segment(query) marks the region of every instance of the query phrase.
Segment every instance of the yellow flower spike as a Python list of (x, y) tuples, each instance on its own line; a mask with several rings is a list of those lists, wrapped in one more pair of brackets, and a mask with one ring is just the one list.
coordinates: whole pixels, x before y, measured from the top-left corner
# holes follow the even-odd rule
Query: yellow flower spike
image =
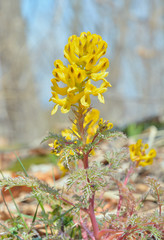
[(156, 157), (156, 151), (153, 149), (150, 150), (149, 153), (146, 154), (146, 149), (148, 149), (148, 144), (143, 144), (141, 139), (139, 139), (136, 144), (133, 144), (129, 146), (130, 153), (130, 157), (132, 161), (136, 162), (136, 167), (141, 166), (145, 167), (143, 166), (151, 165), (153, 162), (153, 158)]
[[(104, 103), (103, 93), (106, 92), (108, 87), (111, 87), (110, 83), (105, 79), (108, 75), (107, 69), (109, 65), (109, 62), (107, 58), (101, 58), (102, 55), (105, 54), (107, 47), (107, 43), (102, 40), (101, 36), (87, 32), (88, 33), (82, 32), (78, 38), (76, 35), (69, 37), (68, 42), (64, 50), (64, 55), (70, 63), (67, 68), (59, 59), (54, 62), (55, 68), (53, 71), (54, 78), (52, 80), (52, 96), (49, 100), (54, 102), (55, 106), (52, 111), (52, 114), (55, 114), (59, 105), (61, 108), (61, 112), (66, 113), (70, 111), (71, 107), (76, 105), (80, 103), (84, 109), (90, 107), (91, 102), (90, 95), (97, 96), (100, 102)], [(91, 84), (91, 80), (96, 81), (103, 81), (99, 88)], [(58, 85), (58, 81), (63, 83), (67, 86), (60, 86), (60, 82)]]

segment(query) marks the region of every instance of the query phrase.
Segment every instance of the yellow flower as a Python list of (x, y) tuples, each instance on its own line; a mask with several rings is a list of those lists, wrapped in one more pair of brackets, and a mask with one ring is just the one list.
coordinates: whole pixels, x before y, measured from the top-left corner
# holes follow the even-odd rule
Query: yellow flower
[(57, 164), (62, 173), (62, 176), (66, 176), (64, 175), (70, 170), (64, 166), (62, 162), (63, 161), (59, 161)]
[[(98, 128), (98, 124), (97, 124), (99, 117), (100, 112), (96, 109), (92, 108), (87, 114), (84, 119), (83, 127), (84, 129), (87, 125), (87, 132), (88, 134), (86, 140), (86, 144), (90, 143)], [(62, 136), (66, 138), (66, 140), (74, 140), (80, 138), (80, 136), (78, 132), (77, 124), (77, 120), (75, 119), (72, 125), (71, 129), (66, 129), (62, 131)]]
[(51, 147), (52, 152), (51, 150), (51, 153), (53, 153), (57, 156), (59, 156), (61, 151), (61, 145), (57, 142), (59, 141), (55, 140), (54, 143), (47, 144)]
[[(75, 105), (80, 103), (83, 108), (88, 108), (91, 103), (90, 95), (97, 96), (100, 102), (104, 103), (103, 93), (106, 92), (108, 87), (111, 87), (110, 83), (105, 79), (108, 75), (108, 71), (107, 73), (106, 70), (109, 66), (109, 62), (107, 58), (101, 58), (106, 52), (107, 47), (107, 43), (102, 40), (101, 36), (88, 32), (86, 33), (81, 33), (80, 38), (75, 35), (71, 36), (68, 40), (68, 44), (65, 46), (64, 55), (70, 63), (67, 68), (59, 59), (54, 62), (55, 68), (52, 72), (54, 76), (51, 81), (53, 85), (51, 88), (52, 90), (52, 96), (49, 100), (56, 104), (55, 105), (51, 113), (51, 114), (55, 114), (59, 106), (61, 107), (61, 112), (66, 113), (70, 111), (71, 107)], [(96, 81), (102, 81), (102, 82), (99, 88), (91, 84), (91, 80)]]
[(148, 144), (143, 144), (141, 139), (139, 139), (136, 144), (131, 144), (129, 147), (130, 153), (130, 157), (132, 161), (136, 162), (136, 166), (138, 167), (139, 166), (144, 166), (142, 167), (149, 165), (151, 165), (153, 162), (153, 158), (156, 157), (156, 151), (153, 149), (151, 149), (147, 154), (146, 151), (149, 147)]
[(102, 37), (96, 34), (92, 34), (89, 32), (85, 33), (84, 31), (83, 33), (81, 33), (80, 37), (78, 37), (75, 35), (71, 36), (68, 40), (68, 44), (65, 46), (64, 55), (71, 64), (75, 63), (76, 64), (80, 66), (86, 67), (86, 70), (90, 70), (89, 71), (94, 67), (97, 62), (99, 58), (105, 54), (107, 49), (107, 44), (106, 42), (102, 40)]
[(66, 138), (65, 139), (69, 141), (70, 140), (72, 140), (72, 135), (71, 137), (72, 131), (69, 129), (63, 129), (65, 130), (61, 131), (62, 136)]
[[(113, 128), (113, 124), (108, 121), (104, 121), (101, 117), (101, 119), (99, 119), (100, 112), (96, 109), (92, 108), (86, 115), (84, 118), (83, 128), (85, 129), (87, 126), (87, 132), (86, 141), (85, 143), (87, 144), (92, 142), (93, 138), (95, 135), (99, 127), (103, 129), (104, 130), (108, 130), (112, 128)], [(76, 119), (75, 119), (72, 125), (71, 129), (66, 129), (62, 131), (62, 136), (66, 138), (68, 140), (74, 140), (79, 138), (80, 140), (80, 136), (78, 132), (77, 121)]]
[(89, 124), (87, 131), (88, 135), (86, 141), (87, 144), (91, 142), (98, 128), (98, 126), (97, 122), (99, 118), (100, 112), (96, 109), (93, 108), (85, 117), (84, 120), (84, 128)]
[(113, 128), (113, 124), (108, 121), (110, 120), (106, 121), (102, 119), (104, 118), (100, 118), (98, 125), (100, 129), (101, 131), (101, 129), (104, 130), (109, 130)]

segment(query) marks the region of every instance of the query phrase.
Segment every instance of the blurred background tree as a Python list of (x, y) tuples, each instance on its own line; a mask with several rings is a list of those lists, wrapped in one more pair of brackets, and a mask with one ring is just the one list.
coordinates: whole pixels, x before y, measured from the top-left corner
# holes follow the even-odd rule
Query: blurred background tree
[(10, 1), (0, 1), (0, 20), (1, 24), (0, 33), (0, 86), (1, 84), (0, 91), (1, 95), (0, 100), (0, 135), (6, 138), (10, 142), (23, 142), (29, 141), (37, 137), (40, 131), (39, 127), (41, 122), (41, 109), (35, 85), (35, 80), (33, 72), (31, 66), (30, 54), (28, 48), (26, 38), (26, 27), (24, 19), (22, 18), (20, 2), (19, 0), (14, 1), (8, 0)]
[(63, 50), (69, 36), (74, 34), (78, 35), (83, 31), (100, 34), (104, 40), (108, 42), (108, 55), (110, 62), (110, 73), (108, 79), (113, 87), (107, 92), (105, 97), (107, 104), (103, 105), (96, 102), (95, 103), (101, 111), (104, 118), (108, 119), (116, 125), (121, 127), (133, 122), (140, 121), (146, 118), (156, 117), (161, 118), (164, 114), (164, 98), (163, 94), (164, 84), (164, 57), (163, 53), (164, 49), (164, 0), (85, 0), (81, 1), (77, 0), (0, 0), (0, 135), (2, 139), (5, 138), (10, 143), (19, 142), (24, 143), (28, 142), (32, 139), (41, 139), (47, 130), (61, 128), (66, 125), (67, 115), (64, 120), (59, 111), (55, 117), (50, 117), (50, 111), (52, 106), (47, 102), (51, 95), (50, 90), (53, 66), (54, 59), (59, 59), (63, 60), (67, 63), (63, 56)]

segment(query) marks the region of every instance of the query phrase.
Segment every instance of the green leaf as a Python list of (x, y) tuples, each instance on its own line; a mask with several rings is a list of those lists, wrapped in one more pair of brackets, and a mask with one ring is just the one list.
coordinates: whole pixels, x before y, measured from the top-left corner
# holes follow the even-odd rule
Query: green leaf
[(50, 139), (54, 139), (60, 141), (61, 143), (61, 141), (65, 142), (65, 138), (60, 135), (49, 132), (49, 135), (44, 138), (41, 142), (42, 143)]

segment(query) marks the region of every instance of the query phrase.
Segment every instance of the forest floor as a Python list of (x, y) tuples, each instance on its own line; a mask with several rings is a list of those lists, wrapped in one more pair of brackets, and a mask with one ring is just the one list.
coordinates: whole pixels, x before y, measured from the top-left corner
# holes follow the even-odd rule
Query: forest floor
[[(45, 146), (31, 149), (20, 149), (16, 151), (5, 151), (0, 153), (1, 168), (5, 177), (15, 177), (20, 174), (16, 172), (22, 171), (19, 162), (15, 159), (17, 159), (14, 152), (22, 159), (23, 164), (28, 172), (28, 174), (37, 178), (51, 185), (51, 186), (55, 184), (58, 188), (62, 188), (65, 184), (69, 174), (69, 172), (66, 176), (62, 177), (62, 174), (57, 166), (57, 159), (53, 157), (48, 148), (44, 145)], [(160, 183), (164, 188), (164, 135), (162, 130), (162, 134), (157, 131), (155, 135), (153, 132), (155, 130), (151, 130), (147, 132), (133, 138), (128, 139), (125, 141), (116, 141), (113, 146), (110, 142), (105, 142), (101, 145), (101, 149), (97, 151), (95, 157), (91, 160), (101, 161), (102, 163), (104, 159), (103, 156), (106, 151), (111, 151), (112, 147), (116, 148), (128, 147), (128, 145), (135, 141), (134, 138), (142, 138), (155, 148), (157, 152), (157, 156), (154, 160), (153, 165), (142, 168), (138, 168), (136, 173), (132, 177), (130, 183), (134, 185), (134, 195), (136, 198), (140, 198), (142, 194), (148, 191), (149, 187), (146, 185), (145, 180), (147, 176), (151, 177), (155, 177)], [(31, 189), (24, 186), (19, 187), (14, 187), (12, 191), (14, 198), (20, 210), (24, 215), (29, 216), (34, 216), (36, 208), (36, 201), (27, 197)], [(0, 221), (4, 221), (10, 218), (9, 214), (4, 202), (4, 199), (12, 213), (16, 212), (16, 210), (10, 194), (8, 190), (6, 192), (3, 188), (3, 195), (0, 195)], [(114, 185), (111, 190), (104, 193), (103, 197), (105, 198), (106, 206), (111, 212), (115, 212), (118, 201), (118, 191)], [(148, 196), (147, 200), (146, 200), (142, 209), (142, 213), (149, 213), (153, 212), (157, 209), (157, 205), (152, 196)], [(131, 160), (122, 163), (122, 169), (120, 173), (123, 179), (125, 176), (125, 170), (128, 166)], [(46, 206), (48, 212), (49, 210), (49, 206)]]

